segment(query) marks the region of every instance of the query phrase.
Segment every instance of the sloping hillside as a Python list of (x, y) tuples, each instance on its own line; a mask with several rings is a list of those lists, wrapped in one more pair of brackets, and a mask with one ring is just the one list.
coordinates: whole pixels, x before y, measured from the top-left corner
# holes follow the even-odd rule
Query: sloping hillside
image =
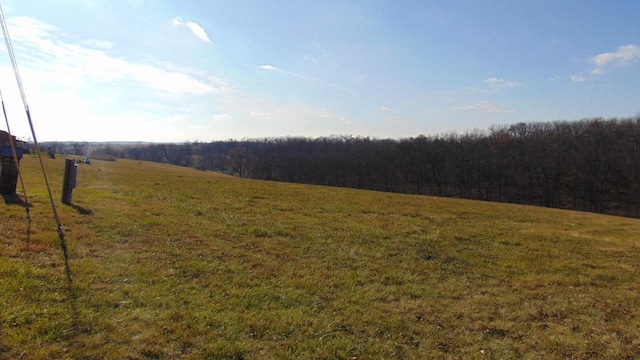
[(247, 180), (168, 165), (121, 160), (80, 165), (72, 206), (59, 205), (63, 160), (45, 160), (68, 244), (73, 283), (67, 282), (55, 224), (36, 158), (24, 158), (22, 168), (32, 206), (30, 227), (23, 206), (0, 201), (0, 358), (229, 359), (324, 358), (362, 359), (487, 358), (634, 358), (640, 356), (640, 220), (530, 207)]

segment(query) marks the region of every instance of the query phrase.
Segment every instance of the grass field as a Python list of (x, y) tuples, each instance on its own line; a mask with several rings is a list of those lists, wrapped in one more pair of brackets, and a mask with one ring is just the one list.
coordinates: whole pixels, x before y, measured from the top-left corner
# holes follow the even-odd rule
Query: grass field
[(21, 164), (34, 219), (30, 227), (23, 206), (0, 201), (0, 359), (551, 359), (632, 359), (640, 356), (640, 220), (522, 206), (403, 195), (249, 180), (168, 165), (122, 160), (80, 165), (72, 207), (59, 203), (64, 160), (45, 160), (68, 246), (73, 282), (67, 283), (57, 230), (36, 158), (25, 158)]

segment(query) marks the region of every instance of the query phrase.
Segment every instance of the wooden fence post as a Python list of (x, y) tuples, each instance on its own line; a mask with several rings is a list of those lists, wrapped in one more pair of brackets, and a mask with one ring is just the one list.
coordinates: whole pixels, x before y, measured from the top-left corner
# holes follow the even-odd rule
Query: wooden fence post
[(72, 192), (76, 185), (77, 173), (77, 166), (74, 159), (65, 159), (65, 168), (63, 181), (62, 198), (62, 203), (69, 205), (72, 203)]

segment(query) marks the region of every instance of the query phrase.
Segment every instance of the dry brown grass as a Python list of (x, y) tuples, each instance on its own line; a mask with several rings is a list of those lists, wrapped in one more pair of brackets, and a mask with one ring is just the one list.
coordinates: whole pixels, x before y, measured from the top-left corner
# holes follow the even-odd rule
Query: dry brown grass
[[(255, 181), (165, 165), (122, 160), (81, 165), (73, 207), (58, 205), (69, 247), (74, 281), (67, 285), (55, 226), (35, 159), (25, 158), (22, 166), (31, 200), (33, 221), (29, 247), (25, 247), (26, 221), (23, 207), (0, 203), (0, 358), (229, 359), (300, 358), (494, 359), (633, 358), (640, 357), (639, 220), (521, 206)], [(54, 190), (60, 189), (63, 160), (46, 160)]]

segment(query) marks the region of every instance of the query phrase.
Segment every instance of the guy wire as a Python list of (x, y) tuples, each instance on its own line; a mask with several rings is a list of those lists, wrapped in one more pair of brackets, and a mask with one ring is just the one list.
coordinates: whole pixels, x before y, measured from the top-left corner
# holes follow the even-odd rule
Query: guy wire
[(0, 22), (7, 47), (7, 51), (10, 57), (16, 79), (21, 95), (31, 132), (43, 175), (47, 190), (53, 213), (56, 222), (58, 235), (63, 252), (65, 264), (65, 271), (69, 284), (72, 280), (72, 276), (69, 264), (68, 257), (67, 247), (64, 234), (62, 230), (62, 225), (59, 218), (50, 186), (39, 145), (37, 139), (24, 89), (11, 43), (4, 15), (0, 4)]
[(3, 96), (0, 90), (0, 101), (2, 104), (2, 108), (7, 128), (7, 132), (9, 136), (9, 140), (12, 152), (14, 164), (15, 164), (21, 184), (22, 190), (24, 195), (25, 209), (27, 216), (28, 220), (26, 246), (29, 247), (30, 243), (31, 226), (32, 220), (30, 213), (30, 206), (27, 193), (19, 163), (19, 159), (18, 159), (15, 141), (10, 130), (10, 126), (7, 115)]

